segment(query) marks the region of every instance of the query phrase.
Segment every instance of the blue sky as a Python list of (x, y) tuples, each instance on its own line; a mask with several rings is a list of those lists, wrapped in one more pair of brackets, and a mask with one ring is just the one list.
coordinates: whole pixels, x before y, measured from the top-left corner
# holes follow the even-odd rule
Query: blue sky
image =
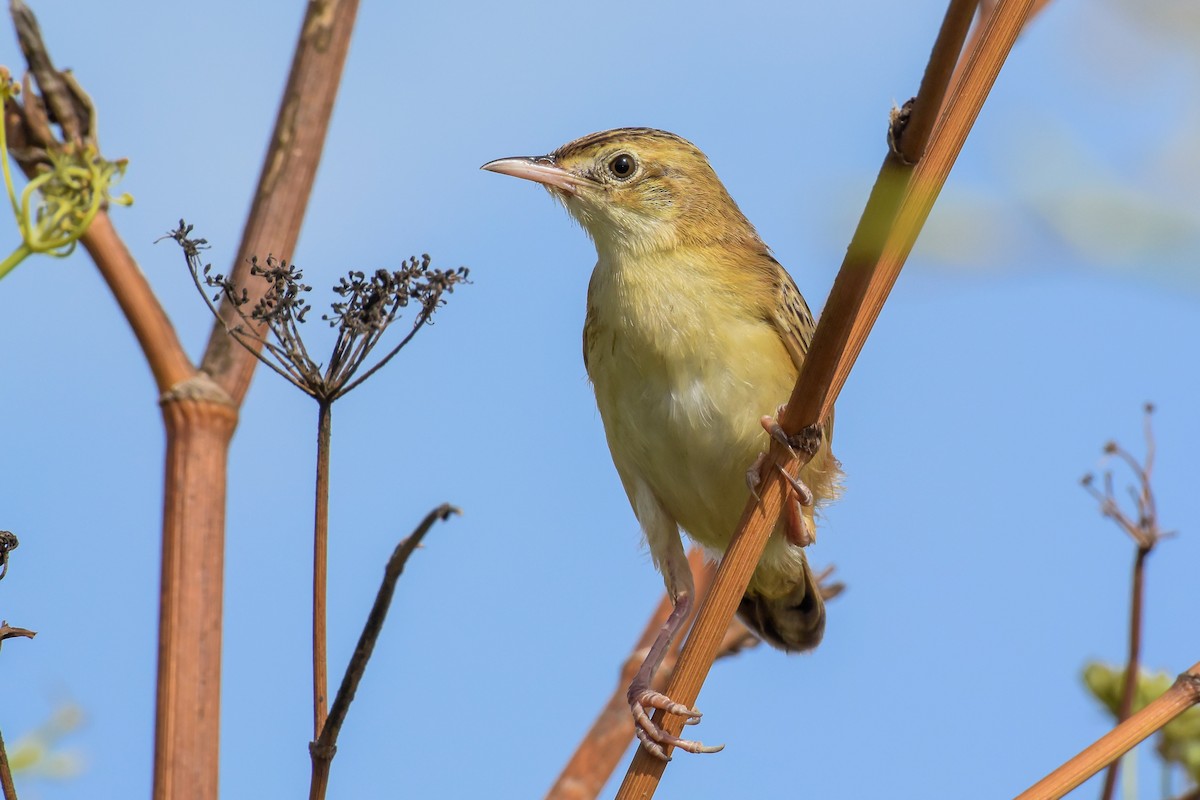
[[(341, 675), (390, 549), (435, 504), (450, 500), (466, 513), (435, 530), (410, 563), (335, 758), (330, 797), (536, 798), (547, 789), (604, 701), (661, 588), (611, 464), (579, 354), (584, 295), (594, 253), (584, 234), (536, 187), (477, 170), (492, 157), (543, 153), (585, 132), (630, 124), (668, 128), (697, 143), (815, 308), (821, 307), (882, 156), (887, 108), (915, 92), (943, 4), (641, 4), (616, 0), (603, 6), (365, 3), (305, 228), (294, 259), (320, 291), (348, 269), (388, 266), (425, 251), (441, 266), (469, 265), (473, 278), (399, 359), (334, 409), (330, 673)], [(1145, 23), (1118, 4), (1060, 0), (1021, 39), (838, 405), (837, 452), (848, 472), (846, 498), (828, 511), (812, 560), (835, 564), (850, 589), (831, 606), (826, 641), (815, 654), (791, 657), (763, 648), (717, 665), (700, 698), (703, 740), (728, 744), (718, 756), (676, 758), (659, 796), (865, 797), (1001, 797), (1014, 795), (1107, 729), (1077, 677), (1087, 658), (1122, 658), (1131, 546), (1076, 485), (1112, 436), (1140, 454), (1141, 403), (1159, 404), (1157, 486), (1164, 526), (1182, 531), (1150, 560), (1145, 662), (1175, 673), (1200, 660), (1200, 625), (1192, 613), (1200, 497), (1194, 489), (1200, 286), (1195, 273), (1200, 72), (1193, 27)], [(0, 616), (41, 633), (3, 648), (5, 740), (12, 743), (68, 701), (82, 706), (87, 722), (64, 742), (84, 764), (71, 781), (29, 781), (22, 798), (146, 797), (150, 786), (163, 440), (152, 380), (126, 324), (86, 256), (27, 262), (1, 283), (0, 524), (22, 539), (0, 591)], [(173, 245), (152, 243), (183, 216), (211, 241), (214, 268), (229, 268), (291, 56), (301, 3), (213, 1), (202, 8), (124, 0), (94, 6), (60, 1), (35, 5), (52, 52), (95, 97), (105, 153), (132, 159), (124, 186), (137, 203), (112, 215), (195, 357), (211, 326)], [(261, 370), (246, 401), (231, 457), (225, 612), (222, 787), (225, 798), (302, 796), (308, 781), (309, 696), (308, 625), (313, 403)], [(5, 37), (0, 63), (17, 65), (16, 45)], [(1145, 755), (1139, 771), (1147, 791), (1158, 784)]]

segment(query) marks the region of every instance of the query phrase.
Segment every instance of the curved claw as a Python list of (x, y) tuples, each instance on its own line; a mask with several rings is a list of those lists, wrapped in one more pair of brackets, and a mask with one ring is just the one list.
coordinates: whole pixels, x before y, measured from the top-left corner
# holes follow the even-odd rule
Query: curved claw
[(724, 745), (707, 746), (698, 741), (683, 739), (673, 735), (663, 729), (652, 720), (646, 709), (651, 708), (659, 709), (685, 718), (685, 725), (697, 724), (702, 716), (701, 712), (674, 701), (664, 694), (648, 689), (630, 693), (629, 699), (631, 711), (635, 722), (635, 732), (643, 747), (654, 756), (665, 761), (671, 760), (666, 751), (666, 745), (694, 753), (714, 753), (723, 749)]
[(764, 452), (760, 452), (754, 462), (747, 470), (745, 476), (747, 487), (756, 500), (762, 501), (759, 495), (758, 488), (762, 484), (761, 470), (762, 466), (765, 462), (767, 454)]
[(814, 499), (812, 491), (799, 479), (793, 476), (779, 464), (775, 464), (776, 469), (789, 484), (796, 495), (796, 498), (800, 505), (805, 506), (812, 506)]

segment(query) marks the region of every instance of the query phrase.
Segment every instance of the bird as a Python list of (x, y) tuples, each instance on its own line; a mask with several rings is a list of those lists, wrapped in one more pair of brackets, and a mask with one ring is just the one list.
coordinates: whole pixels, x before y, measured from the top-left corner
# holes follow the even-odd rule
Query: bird
[(651, 689), (652, 678), (675, 637), (681, 633), (694, 603), (694, 583), (680, 535), (680, 528), (716, 559), (727, 547), (752, 492), (771, 437), (808, 449), (812, 457), (797, 476), (787, 476), (795, 490), (763, 553), (738, 609), (738, 616), (758, 637), (779, 649), (795, 652), (816, 648), (825, 632), (825, 610), (819, 582), (803, 550), (815, 540), (814, 510), (840, 495), (842, 471), (831, 451), (832, 415), (803, 441), (783, 433), (774, 418), (794, 387), (816, 324), (803, 296), (727, 191), (701, 149), (678, 135), (652, 128), (618, 128), (582, 136), (543, 156), (502, 158), (488, 162), (482, 169), (541, 183), (593, 240), (598, 259), (589, 281), (582, 356), (592, 386), (613, 463), (674, 607), (627, 691), (636, 734), (647, 751), (667, 761), (670, 747), (701, 754), (722, 749), (671, 735), (649, 717), (655, 707), (699, 723), (700, 712)]

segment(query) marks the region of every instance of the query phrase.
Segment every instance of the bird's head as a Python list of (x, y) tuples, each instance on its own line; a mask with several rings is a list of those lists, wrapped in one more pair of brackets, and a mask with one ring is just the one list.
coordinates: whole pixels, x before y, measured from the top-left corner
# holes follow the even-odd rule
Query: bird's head
[(682, 246), (710, 244), (721, 241), (758, 240), (755, 232), (722, 185), (703, 153), (689, 141), (668, 132), (646, 128), (623, 128), (591, 134), (568, 143), (546, 156), (503, 158), (487, 163), (481, 168), (542, 183), (585, 228), (601, 252), (639, 254)]

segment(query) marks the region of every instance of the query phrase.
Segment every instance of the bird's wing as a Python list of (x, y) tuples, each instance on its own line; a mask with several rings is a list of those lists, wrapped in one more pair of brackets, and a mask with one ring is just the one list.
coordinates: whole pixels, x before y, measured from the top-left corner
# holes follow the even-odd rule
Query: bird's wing
[(772, 301), (769, 312), (769, 320), (776, 329), (791, 357), (798, 372), (806, 357), (815, 327), (813, 316), (804, 298), (787, 272), (772, 256), (766, 256), (773, 268), (768, 272), (772, 287)]
[[(771, 267), (767, 271), (772, 287), (773, 302), (770, 307), (768, 320), (776, 329), (798, 372), (806, 358), (815, 328), (814, 318), (805, 300), (790, 275), (772, 255), (764, 254)], [(831, 409), (824, 426), (824, 436), (827, 443), (832, 442), (834, 414)]]
[(592, 301), (596, 275), (594, 270), (589, 283), (586, 306), (587, 310), (582, 335), (582, 350), (585, 369), (591, 376), (589, 358), (590, 353), (593, 348), (600, 333), (600, 325), (595, 313)]

